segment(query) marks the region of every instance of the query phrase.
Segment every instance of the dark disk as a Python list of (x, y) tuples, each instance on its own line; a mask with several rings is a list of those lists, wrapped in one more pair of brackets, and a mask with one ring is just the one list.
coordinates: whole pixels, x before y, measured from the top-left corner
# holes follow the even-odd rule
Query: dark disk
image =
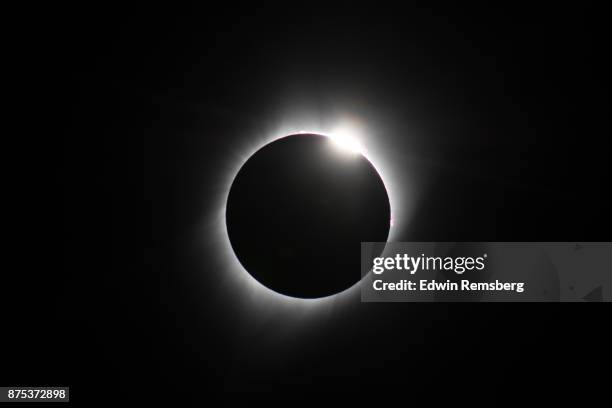
[(328, 137), (314, 134), (296, 134), (279, 139), (265, 146), (252, 155), (239, 171), (230, 189), (226, 211), (226, 221), (230, 242), (239, 261), (252, 276), (271, 290), (293, 297), (316, 298), (331, 295), (347, 289), (360, 280), (360, 243), (368, 241), (386, 242), (390, 226), (390, 203), (383, 181), (371, 163), (361, 154), (341, 151)]

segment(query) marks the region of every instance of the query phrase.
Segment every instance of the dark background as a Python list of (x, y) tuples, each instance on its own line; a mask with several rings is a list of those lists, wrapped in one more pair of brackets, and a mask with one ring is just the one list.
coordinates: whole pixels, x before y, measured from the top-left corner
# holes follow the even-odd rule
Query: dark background
[(358, 112), (374, 112), (396, 148), (422, 160), (416, 171), (431, 182), (415, 208), (412, 222), (401, 229), (395, 241), (610, 241), (610, 215), (607, 128), (598, 62), (605, 49), (597, 32), (596, 11), (578, 7), (472, 8), (389, 8), (350, 2), (337, 6), (299, 3), (285, 6), (233, 6), (223, 10), (212, 5), (160, 6), (63, 6), (48, 16), (52, 27), (39, 35), (48, 50), (41, 58), (54, 73), (52, 98), (46, 109), (56, 111), (60, 124), (45, 132), (52, 149), (38, 172), (53, 185), (48, 194), (41, 194), (47, 219), (31, 248), (45, 266), (22, 268), (37, 289), (9, 291), (17, 299), (7, 309), (39, 320), (35, 327), (21, 320), (4, 337), (10, 344), (1, 372), (7, 385), (70, 385), (74, 403), (113, 400), (111, 392), (125, 398), (173, 397), (197, 400), (214, 391), (306, 392), (324, 390), (358, 394), (399, 389), (414, 395), (431, 390), (443, 394), (457, 390), (499, 395), (538, 391), (546, 397), (597, 393), (605, 378), (595, 370), (609, 366), (609, 307), (599, 304), (363, 304), (355, 299), (306, 322), (288, 312), (268, 310), (264, 319), (238, 289), (219, 285), (226, 265), (218, 261), (216, 241), (228, 239), (205, 223), (223, 194), (228, 164), (250, 132), (295, 101), (321, 109), (339, 105)]

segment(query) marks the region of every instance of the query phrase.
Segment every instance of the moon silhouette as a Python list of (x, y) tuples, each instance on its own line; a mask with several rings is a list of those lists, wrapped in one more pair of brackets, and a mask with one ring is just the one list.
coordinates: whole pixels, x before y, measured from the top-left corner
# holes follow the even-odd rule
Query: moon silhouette
[(257, 281), (275, 292), (298, 298), (317, 298), (332, 295), (349, 288), (361, 279), (360, 264), (360, 242), (386, 242), (390, 226), (390, 202), (383, 180), (368, 159), (358, 152), (344, 151), (327, 136), (315, 134), (297, 134), (281, 138), (264, 146), (250, 157), (238, 172), (229, 191), (226, 210), (226, 224), (230, 243), (240, 263)]

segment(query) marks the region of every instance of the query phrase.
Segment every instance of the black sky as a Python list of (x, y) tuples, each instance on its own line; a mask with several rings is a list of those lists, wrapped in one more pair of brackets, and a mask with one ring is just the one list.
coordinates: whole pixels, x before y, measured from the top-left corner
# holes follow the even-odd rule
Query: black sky
[(591, 372), (602, 358), (606, 310), (598, 305), (526, 304), (360, 304), (358, 300), (305, 323), (281, 311), (257, 317), (238, 289), (218, 286), (225, 265), (217, 259), (215, 241), (227, 238), (205, 225), (224, 190), (229, 171), (247, 138), (294, 105), (323, 113), (339, 108), (367, 116), (413, 171), (405, 177), (429, 180), (415, 207), (412, 222), (403, 226), (395, 240), (434, 241), (609, 241), (609, 179), (604, 100), (597, 67), (603, 51), (591, 10), (579, 7), (473, 8), (387, 8), (348, 2), (341, 6), (302, 4), (221, 8), (210, 5), (126, 7), (94, 6), (63, 7), (52, 30), (57, 110), (64, 125), (51, 132), (64, 141), (53, 166), (62, 236), (44, 248), (58, 264), (39, 280), (59, 289), (27, 300), (26, 313), (47, 313), (58, 324), (44, 323), (44, 336), (31, 328), (12, 338), (16, 352), (30, 348), (59, 355), (44, 361), (34, 357), (10, 359), (7, 370), (18, 384), (69, 384), (74, 400), (89, 401), (98, 396), (98, 384), (113, 384), (121, 396), (134, 398), (132, 386), (158, 390), (165, 397), (182, 389), (190, 400), (207, 391), (268, 391), (353, 390), (411, 385), (416, 391), (462, 385), (494, 392), (512, 386), (536, 392), (544, 384), (569, 384), (579, 371), (595, 387), (599, 378)]

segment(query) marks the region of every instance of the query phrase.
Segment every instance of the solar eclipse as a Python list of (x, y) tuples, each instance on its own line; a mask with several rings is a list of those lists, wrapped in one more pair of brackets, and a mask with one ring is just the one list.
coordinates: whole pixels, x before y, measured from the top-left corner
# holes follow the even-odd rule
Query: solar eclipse
[(338, 293), (354, 285), (360, 278), (360, 241), (386, 241), (389, 233), (391, 214), (390, 201), (383, 181), (375, 168), (362, 153), (362, 147), (348, 136), (329, 137), (318, 134), (299, 133), (287, 136), (265, 145), (245, 162), (232, 183), (227, 200), (226, 221), (228, 236), (235, 254), (242, 265), (257, 281), (277, 293), (298, 298), (320, 298)]

